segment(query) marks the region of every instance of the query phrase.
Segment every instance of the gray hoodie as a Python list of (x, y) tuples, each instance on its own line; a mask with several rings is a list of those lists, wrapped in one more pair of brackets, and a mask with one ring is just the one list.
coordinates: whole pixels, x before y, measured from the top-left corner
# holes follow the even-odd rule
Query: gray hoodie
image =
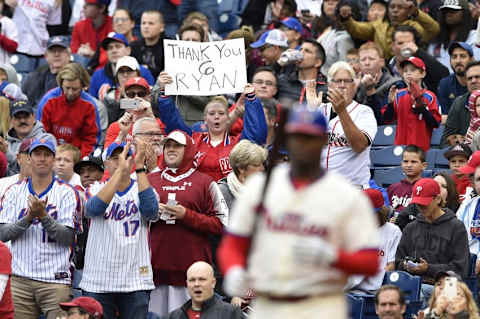
[[(22, 140), (17, 137), (15, 130), (12, 127), (8, 132), (7, 138), (6, 139), (8, 147), (6, 155), (8, 163), (7, 170), (7, 176), (11, 176), (20, 172), (20, 168), (17, 162), (16, 157)], [(51, 134), (46, 132), (41, 122), (37, 120), (35, 123), (33, 128), (29, 135), (25, 138), (30, 138), (39, 139), (43, 138), (52, 141), (56, 147), (57, 143), (56, 138)]]

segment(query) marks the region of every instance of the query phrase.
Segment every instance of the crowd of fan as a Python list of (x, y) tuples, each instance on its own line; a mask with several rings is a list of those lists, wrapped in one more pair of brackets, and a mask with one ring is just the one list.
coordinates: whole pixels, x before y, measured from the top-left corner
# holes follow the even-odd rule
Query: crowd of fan
[[(42, 0), (0, 0), (0, 177), (0, 242), (7, 242), (12, 252), (0, 245), (0, 318), (34, 318), (43, 314), (49, 319), (63, 314), (62, 309), (96, 317), (103, 312), (104, 318), (145, 318), (148, 312), (161, 316), (194, 318), (209, 311), (226, 318), (242, 316), (236, 308), (226, 305), (218, 296), (225, 296), (215, 254), (224, 227), (229, 221), (229, 211), (249, 175), (263, 171), (266, 164), (288, 162), (290, 156), (283, 148), (271, 147), (283, 137), (277, 131), (284, 109), (302, 105), (322, 111), (328, 122), (328, 141), (322, 156), (321, 168), (342, 174), (354, 185), (367, 191), (377, 212), (379, 224), (381, 267), (375, 277), (351, 276), (344, 290), (351, 293), (398, 293), (396, 304), (399, 315), (405, 307), (401, 292), (389, 286), (380, 289), (386, 271), (399, 270), (422, 276), (422, 296), (430, 319), (465, 313), (472, 319), (479, 316), (470, 291), (461, 281), (467, 276), (470, 255), (479, 255), (480, 245), (480, 96), (480, 32), (475, 24), (480, 16), (478, 3), (465, 0), (417, 0), (232, 1), (242, 8), (230, 29), (220, 26), (217, 0), (178, 1)], [(173, 79), (165, 70), (163, 38), (202, 42), (244, 38), (248, 82), (243, 93), (220, 96), (165, 96), (165, 88)], [(405, 178), (384, 190), (374, 184), (370, 171), (370, 150), (379, 125), (396, 124), (395, 145), (406, 145), (400, 162)], [(422, 178), (433, 129), (443, 125), (442, 145), (451, 171), (438, 173), (431, 179)], [(40, 248), (30, 256), (21, 245), (37, 246), (34, 235), (43, 231), (43, 245), (60, 246), (57, 257), (66, 259), (50, 272), (35, 273), (51, 260), (31, 258), (46, 253)], [(142, 220), (110, 227), (108, 221), (126, 217), (111, 213), (114, 201), (126, 204), (127, 218), (139, 211)], [(442, 295), (445, 276), (458, 278), (458, 297), (451, 300)], [(42, 199), (42, 193), (50, 191), (52, 178), (64, 181), (57, 186), (69, 196)], [(230, 296), (232, 305), (245, 307), (256, 294), (252, 290), (248, 296)], [(34, 197), (19, 203), (24, 179)], [(99, 300), (101, 307), (88, 298), (70, 302), (72, 292)], [(108, 229), (116, 229), (110, 241), (126, 244), (120, 247), (99, 244), (109, 241)], [(48, 205), (72, 205), (69, 213), (50, 209)], [(382, 299), (377, 295), (378, 316), (382, 316)], [(132, 204), (120, 197), (133, 192)], [(41, 297), (42, 288), (57, 298)], [(63, 182), (72, 186), (72, 194), (62, 188)], [(475, 274), (480, 273), (480, 258), (476, 259)], [(136, 107), (124, 107), (134, 98)], [(127, 269), (132, 255), (137, 261)], [(11, 269), (3, 264), (11, 259)]]

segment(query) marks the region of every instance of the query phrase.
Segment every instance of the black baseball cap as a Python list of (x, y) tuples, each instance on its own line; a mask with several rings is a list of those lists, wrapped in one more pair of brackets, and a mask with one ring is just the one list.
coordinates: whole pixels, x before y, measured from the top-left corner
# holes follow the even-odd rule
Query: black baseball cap
[(435, 283), (442, 279), (442, 278), (447, 277), (452, 277), (456, 278), (460, 281), (462, 281), (462, 280), (461, 276), (454, 272), (455, 271), (449, 270), (447, 271), (442, 271), (438, 272), (435, 276)]
[(457, 144), (452, 146), (444, 153), (444, 157), (448, 160), (452, 157), (457, 155), (461, 155), (466, 157), (468, 160), (472, 154), (472, 150), (470, 148), (467, 144)]
[(20, 112), (26, 112), (30, 114), (32, 114), (34, 113), (32, 104), (27, 100), (15, 100), (17, 101), (12, 101), (10, 105), (10, 116), (12, 117), (16, 114)]
[(74, 168), (74, 172), (78, 174), (81, 168), (88, 165), (92, 165), (98, 168), (100, 171), (104, 172), (104, 167), (103, 162), (101, 158), (92, 154), (88, 156), (83, 157), (80, 161), (75, 164)]

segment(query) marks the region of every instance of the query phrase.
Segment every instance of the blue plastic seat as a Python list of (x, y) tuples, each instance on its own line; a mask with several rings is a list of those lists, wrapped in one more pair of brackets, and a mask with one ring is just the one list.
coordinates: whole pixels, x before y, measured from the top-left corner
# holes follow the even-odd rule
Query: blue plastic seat
[(387, 187), (392, 184), (399, 182), (403, 179), (405, 178), (405, 177), (401, 168), (402, 167), (393, 167), (395, 168), (382, 169), (378, 169), (374, 170), (374, 179), (377, 185), (383, 187)]
[(419, 301), (420, 297), (422, 278), (419, 276), (412, 275), (407, 272), (403, 271), (393, 271), (391, 272), (386, 272), (383, 282), (383, 284), (391, 284), (396, 286), (400, 288), (405, 294), (406, 300), (411, 301)]
[(389, 146), (384, 148), (370, 151), (370, 157), (372, 166), (374, 169), (383, 167), (384, 168), (393, 167), (397, 167), (401, 165), (402, 155), (405, 146), (399, 145)]
[(443, 134), (444, 128), (445, 128), (444, 125), (440, 125), (439, 127), (434, 129), (432, 133), (431, 143), (430, 143), (432, 147), (439, 147), (441, 143), (441, 138)]
[(346, 294), (347, 301), (349, 309), (349, 318), (352, 319), (363, 319), (364, 304), (365, 304), (364, 300), (362, 298), (355, 296), (351, 294)]
[(396, 125), (383, 125), (378, 127), (376, 135), (373, 141), (372, 146), (374, 149), (381, 148), (394, 145), (394, 141), (396, 132)]

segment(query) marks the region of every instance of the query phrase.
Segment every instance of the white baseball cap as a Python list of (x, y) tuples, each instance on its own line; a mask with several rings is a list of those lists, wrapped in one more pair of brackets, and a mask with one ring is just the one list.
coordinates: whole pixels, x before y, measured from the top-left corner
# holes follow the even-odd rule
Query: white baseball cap
[(164, 143), (170, 139), (175, 141), (180, 144), (186, 146), (187, 144), (187, 140), (185, 134), (177, 130), (173, 131), (169, 134), (167, 136), (164, 140)]
[(262, 45), (269, 44), (274, 45), (282, 47), (288, 47), (288, 42), (286, 34), (282, 31), (278, 29), (273, 29), (269, 31), (268, 31), (263, 34), (262, 35), (259, 40), (251, 44), (250, 47), (254, 48), (258, 48), (264, 46)]
[(132, 70), (139, 70), (140, 68), (138, 61), (133, 57), (131, 56), (125, 56), (123, 57), (122, 57), (117, 61), (115, 71), (115, 75), (116, 75), (121, 67), (127, 67), (131, 69)]

